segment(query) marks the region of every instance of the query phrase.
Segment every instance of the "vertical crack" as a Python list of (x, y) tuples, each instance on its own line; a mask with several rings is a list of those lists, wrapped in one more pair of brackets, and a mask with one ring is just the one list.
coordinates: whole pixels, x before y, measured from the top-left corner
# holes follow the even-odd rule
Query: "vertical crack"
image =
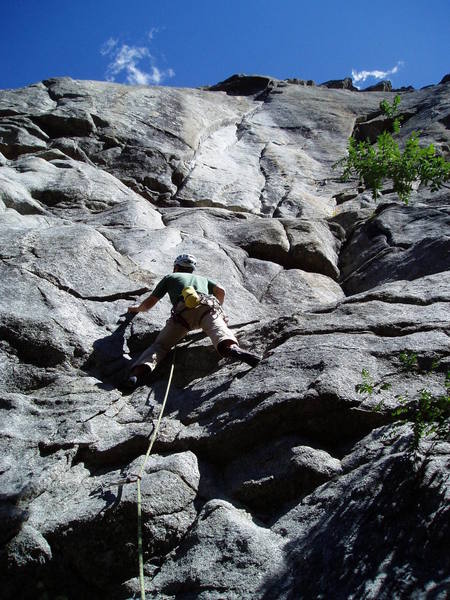
[(264, 167), (263, 162), (264, 156), (266, 152), (269, 142), (266, 142), (264, 146), (261, 151), (259, 158), (259, 168), (261, 173), (264, 178), (264, 183), (260, 191), (259, 197), (260, 207), (261, 205), (260, 212), (263, 214), (268, 214), (270, 211), (270, 206), (267, 205), (265, 194), (266, 190), (268, 186), (268, 175)]
[(281, 206), (288, 197), (292, 190), (292, 185), (290, 184), (285, 184), (285, 192), (282, 197), (278, 202), (271, 215), (271, 217), (275, 218), (281, 216), (280, 211)]

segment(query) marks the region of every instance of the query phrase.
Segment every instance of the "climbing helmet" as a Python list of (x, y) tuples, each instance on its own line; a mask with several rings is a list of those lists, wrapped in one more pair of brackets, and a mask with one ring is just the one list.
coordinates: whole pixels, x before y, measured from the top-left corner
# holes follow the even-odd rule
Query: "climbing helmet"
[(196, 258), (192, 255), (188, 254), (182, 254), (178, 256), (177, 256), (174, 261), (174, 266), (176, 265), (184, 267), (187, 267), (195, 269), (196, 264), (197, 262)]

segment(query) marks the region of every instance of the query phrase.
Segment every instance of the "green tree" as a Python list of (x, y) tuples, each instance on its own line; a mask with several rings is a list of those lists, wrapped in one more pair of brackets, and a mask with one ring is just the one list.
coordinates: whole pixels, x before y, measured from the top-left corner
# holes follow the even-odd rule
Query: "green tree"
[[(347, 181), (353, 176), (357, 176), (360, 182), (368, 189), (372, 191), (372, 195), (375, 200), (380, 196), (383, 183), (387, 180), (392, 181), (393, 188), (403, 202), (408, 203), (413, 183), (417, 181), (436, 192), (450, 177), (450, 164), (442, 157), (437, 155), (433, 144), (423, 148), (419, 144), (419, 134), (415, 131), (409, 136), (402, 151), (390, 131), (385, 131), (378, 136), (376, 144), (372, 145), (368, 140), (358, 142), (353, 136), (348, 139), (348, 155), (334, 165), (342, 168), (341, 180)], [(398, 94), (391, 105), (387, 100), (380, 101), (380, 109), (384, 115), (393, 120), (392, 127), (395, 136), (400, 132), (401, 118), (398, 114), (398, 108), (401, 100)]]

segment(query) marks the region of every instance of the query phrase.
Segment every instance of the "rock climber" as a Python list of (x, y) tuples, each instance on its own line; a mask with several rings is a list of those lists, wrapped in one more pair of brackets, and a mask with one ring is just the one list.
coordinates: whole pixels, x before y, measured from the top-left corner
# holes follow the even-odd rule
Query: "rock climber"
[(206, 277), (194, 274), (197, 259), (191, 254), (183, 254), (176, 257), (173, 267), (173, 272), (162, 279), (150, 295), (141, 304), (128, 307), (128, 313), (136, 313), (148, 311), (167, 293), (173, 306), (170, 317), (152, 345), (134, 360), (126, 385), (130, 387), (135, 387), (145, 380), (146, 376), (153, 371), (174, 345), (178, 342), (191, 330), (202, 329), (210, 338), (221, 357), (229, 357), (242, 361), (254, 367), (261, 361), (259, 357), (239, 347), (238, 341), (227, 325), (227, 320), (222, 306), (225, 298), (225, 290), (219, 285)]

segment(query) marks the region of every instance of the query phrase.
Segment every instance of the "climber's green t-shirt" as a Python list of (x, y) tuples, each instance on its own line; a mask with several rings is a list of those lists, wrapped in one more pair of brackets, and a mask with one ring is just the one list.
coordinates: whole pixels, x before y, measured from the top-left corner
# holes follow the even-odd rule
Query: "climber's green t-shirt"
[(175, 305), (181, 300), (183, 300), (182, 291), (184, 288), (189, 286), (194, 287), (196, 291), (206, 294), (211, 294), (214, 287), (218, 284), (203, 276), (195, 275), (191, 273), (172, 273), (172, 274), (165, 276), (157, 285), (151, 295), (160, 299), (168, 292), (172, 304)]

